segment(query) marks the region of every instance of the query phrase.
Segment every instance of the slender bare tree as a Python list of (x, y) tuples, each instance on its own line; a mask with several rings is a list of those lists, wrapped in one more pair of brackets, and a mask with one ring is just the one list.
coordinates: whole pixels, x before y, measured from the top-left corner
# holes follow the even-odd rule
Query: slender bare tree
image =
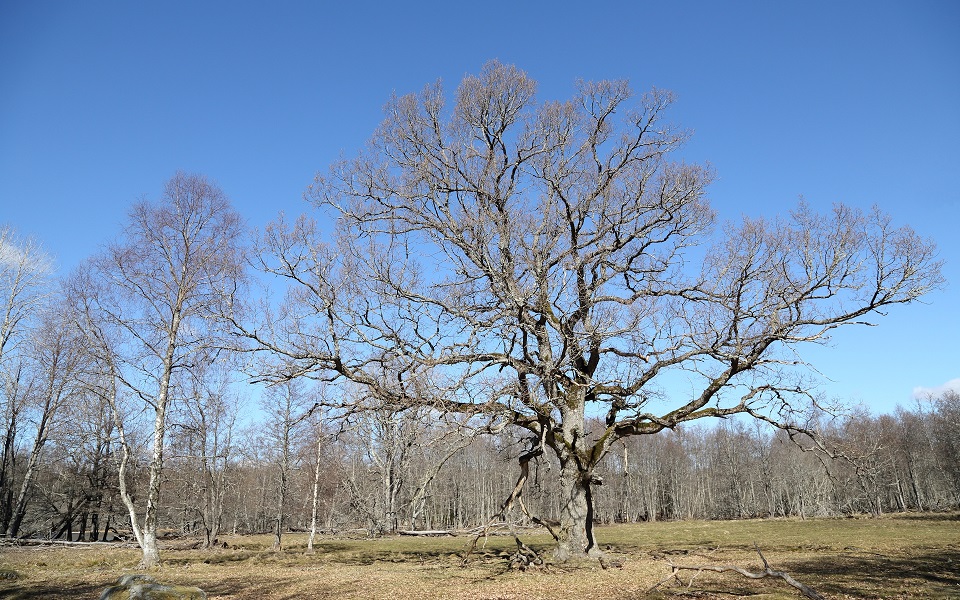
[(121, 239), (93, 260), (93, 275), (100, 281), (86, 313), (91, 321), (115, 332), (116, 346), (111, 349), (112, 372), (123, 387), (151, 408), (153, 413), (152, 445), (146, 503), (140, 527), (132, 505), (128, 507), (143, 554), (142, 564), (147, 568), (159, 563), (156, 536), (168, 414), (181, 378), (196, 360), (208, 360), (210, 347), (219, 345), (216, 315), (236, 290), (243, 276), (242, 221), (220, 189), (202, 177), (178, 173), (167, 183), (160, 203), (139, 202), (134, 206)]
[(0, 226), (0, 412), (3, 446), (0, 462), (0, 532), (6, 532), (14, 511), (14, 481), (17, 438), (22, 432), (24, 404), (28, 395), (24, 359), (18, 351), (21, 341), (29, 332), (28, 324), (39, 311), (40, 306), (49, 291), (49, 280), (53, 263), (36, 240), (20, 236), (11, 226)]
[(81, 332), (85, 343), (83, 347), (88, 360), (84, 361), (85, 369), (80, 375), (80, 384), (101, 405), (106, 407), (107, 419), (104, 419), (106, 444), (114, 444), (116, 450), (112, 454), (117, 470), (118, 491), (136, 541), (142, 545), (144, 537), (137, 514), (137, 507), (128, 483), (130, 473), (136, 461), (137, 451), (134, 441), (127, 431), (127, 423), (131, 412), (139, 412), (127, 408), (122, 390), (121, 360), (119, 354), (123, 337), (122, 332), (111, 319), (104, 318), (101, 305), (102, 300), (109, 297), (109, 281), (101, 277), (92, 261), (87, 261), (72, 274), (67, 283), (69, 303), (72, 307), (77, 329)]
[(294, 454), (295, 447), (302, 446), (303, 438), (307, 431), (308, 420), (312, 415), (316, 404), (302, 381), (290, 380), (268, 388), (261, 400), (261, 407), (266, 414), (266, 419), (263, 443), (265, 443), (272, 458), (275, 475), (274, 492), (275, 496), (273, 525), (274, 537), (274, 550), (282, 550), (282, 536), (287, 527), (289, 495), (292, 472), (299, 466), (300, 458)]
[(315, 447), (314, 469), (311, 498), (310, 531), (307, 544), (307, 553), (315, 552), (314, 544), (318, 531), (318, 526), (321, 488), (326, 470), (324, 468), (327, 456), (325, 456), (330, 436), (324, 429), (322, 413), (318, 413), (310, 424), (313, 434), (316, 438)]
[(81, 337), (73, 325), (61, 297), (53, 296), (55, 302), (44, 308), (38, 320), (38, 327), (31, 333), (28, 354), (31, 360), (37, 380), (32, 396), (34, 413), (33, 440), (11, 520), (6, 531), (8, 538), (17, 536), (26, 511), (29, 495), (42, 459), (42, 455), (51, 435), (58, 427), (63, 407), (79, 389), (76, 380), (84, 355), (80, 348)]
[[(876, 210), (866, 213), (839, 204), (823, 215), (804, 204), (778, 220), (749, 219), (714, 230), (714, 215), (704, 195), (713, 173), (707, 167), (669, 160), (688, 135), (664, 120), (673, 95), (657, 89), (636, 98), (625, 81), (580, 82), (575, 98), (565, 102), (537, 102), (534, 81), (516, 67), (493, 62), (461, 82), (449, 109), (439, 83), (389, 102), (385, 119), (364, 152), (318, 176), (307, 198), (338, 216), (336, 241), (327, 246), (309, 219), (277, 223), (263, 235), (261, 267), (293, 282), (287, 303), (270, 327), (247, 326), (243, 334), (286, 359), (280, 377), (347, 378), (375, 389), (394, 406), (423, 405), (450, 412), (491, 415), (529, 432), (530, 446), (522, 461), (550, 449), (559, 461), (559, 524), (555, 528), (560, 559), (594, 553), (592, 492), (601, 482), (595, 468), (617, 441), (629, 436), (654, 433), (697, 419), (747, 413), (789, 429), (803, 425), (794, 411), (811, 400), (799, 351), (804, 344), (824, 342), (835, 327), (863, 322), (890, 305), (909, 303), (942, 284), (934, 245)], [(586, 425), (589, 414), (603, 415), (604, 427), (591, 435)], [(668, 383), (677, 374), (685, 379), (680, 392)]]
[(188, 397), (177, 412), (172, 441), (184, 477), (185, 505), (199, 522), (203, 532), (203, 548), (211, 548), (216, 542), (222, 526), (230, 471), (237, 449), (234, 439), (237, 432), (237, 420), (242, 407), (241, 399), (229, 390), (235, 366), (223, 357), (208, 356), (205, 361), (197, 361), (191, 370), (186, 382)]

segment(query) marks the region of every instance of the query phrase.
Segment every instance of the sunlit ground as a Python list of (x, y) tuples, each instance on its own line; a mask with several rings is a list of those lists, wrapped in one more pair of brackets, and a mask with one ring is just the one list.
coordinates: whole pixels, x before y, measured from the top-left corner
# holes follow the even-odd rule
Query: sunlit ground
[[(508, 557), (517, 547), (511, 537), (490, 537), (464, 567), (462, 559), (471, 537), (358, 539), (348, 536), (323, 536), (314, 554), (305, 554), (306, 535), (288, 534), (283, 552), (273, 552), (271, 536), (225, 537), (228, 547), (210, 551), (182, 549), (190, 540), (167, 541), (163, 553), (164, 565), (151, 574), (161, 582), (202, 587), (211, 599), (376, 598), (460, 598), (481, 599), (578, 598), (801, 598), (801, 593), (778, 579), (749, 580), (739, 575), (684, 572), (682, 584), (673, 579), (650, 591), (671, 574), (669, 563), (689, 565), (738, 565), (757, 572), (762, 567), (753, 545), (758, 545), (774, 569), (784, 571), (829, 598), (960, 598), (960, 515), (919, 514), (878, 518), (670, 522), (597, 527), (597, 538), (615, 565), (605, 570), (596, 560), (574, 565), (555, 565), (523, 572), (508, 568)], [(20, 599), (94, 599), (121, 575), (135, 572), (140, 553), (134, 548), (95, 546), (6, 546), (0, 547), (0, 570), (16, 572), (17, 580), (0, 579), (0, 597)], [(530, 531), (521, 536), (529, 546), (548, 555), (550, 538)]]

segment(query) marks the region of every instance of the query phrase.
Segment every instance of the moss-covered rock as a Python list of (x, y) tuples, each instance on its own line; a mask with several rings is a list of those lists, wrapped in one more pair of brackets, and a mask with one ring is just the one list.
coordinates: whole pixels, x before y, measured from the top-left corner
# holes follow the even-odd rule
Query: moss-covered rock
[(100, 600), (206, 600), (206, 594), (199, 588), (187, 586), (165, 585), (157, 583), (151, 576), (139, 574), (121, 576), (114, 586), (105, 589), (100, 596)]

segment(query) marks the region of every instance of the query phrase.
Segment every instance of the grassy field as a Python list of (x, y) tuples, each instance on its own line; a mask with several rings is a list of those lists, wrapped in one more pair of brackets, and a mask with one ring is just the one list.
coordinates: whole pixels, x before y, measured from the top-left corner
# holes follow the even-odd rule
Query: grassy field
[[(165, 583), (202, 587), (211, 599), (231, 600), (325, 598), (379, 598), (388, 599), (455, 598), (494, 600), (541, 598), (749, 598), (782, 599), (803, 597), (779, 579), (749, 580), (736, 574), (700, 573), (688, 587), (693, 572), (684, 573), (684, 586), (672, 580), (651, 593), (650, 588), (670, 575), (669, 560), (679, 564), (737, 565), (759, 572), (761, 565), (753, 546), (756, 541), (774, 569), (785, 571), (829, 598), (960, 598), (960, 515), (948, 515), (908, 515), (877, 518), (654, 523), (597, 528), (597, 539), (610, 557), (623, 566), (603, 569), (595, 560), (577, 565), (552, 565), (524, 572), (509, 569), (506, 558), (516, 547), (511, 537), (491, 537), (466, 567), (460, 562), (471, 538), (385, 538), (372, 540), (330, 536), (321, 539), (316, 554), (305, 554), (305, 535), (288, 535), (284, 552), (272, 552), (269, 536), (224, 538), (229, 547), (210, 551), (176, 549), (184, 541), (169, 542), (162, 555), (165, 564), (151, 575)], [(136, 572), (137, 549), (99, 546), (0, 546), (0, 571), (16, 571), (17, 579), (0, 578), (0, 599), (93, 599), (121, 575)], [(550, 538), (536, 532), (522, 537), (533, 549), (548, 551)]]

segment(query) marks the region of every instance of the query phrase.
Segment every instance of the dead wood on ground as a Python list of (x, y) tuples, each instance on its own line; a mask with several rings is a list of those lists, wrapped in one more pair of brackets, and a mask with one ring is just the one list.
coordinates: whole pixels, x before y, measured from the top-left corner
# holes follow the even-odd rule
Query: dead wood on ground
[(652, 591), (661, 585), (672, 579), (684, 584), (679, 575), (679, 571), (697, 571), (686, 586), (691, 587), (694, 580), (699, 573), (706, 571), (721, 573), (734, 572), (751, 579), (760, 579), (768, 577), (778, 578), (797, 589), (805, 596), (813, 600), (826, 600), (826, 598), (810, 587), (796, 580), (786, 572), (773, 570), (759, 548), (756, 544), (754, 546), (764, 566), (762, 571), (754, 573), (740, 567), (729, 565), (725, 566), (715, 565), (679, 565), (672, 562), (668, 562), (672, 570), (671, 575), (658, 583), (649, 590)]

